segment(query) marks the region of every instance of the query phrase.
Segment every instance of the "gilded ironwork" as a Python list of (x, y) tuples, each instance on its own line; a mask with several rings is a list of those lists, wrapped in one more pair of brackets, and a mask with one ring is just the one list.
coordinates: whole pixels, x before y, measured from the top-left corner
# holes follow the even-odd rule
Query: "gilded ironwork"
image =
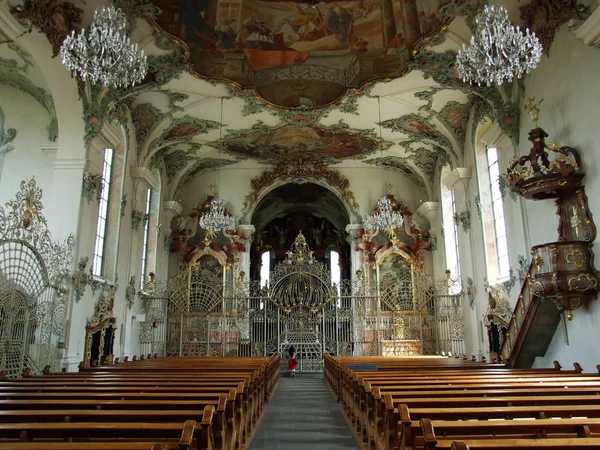
[(61, 347), (65, 344), (60, 339), (66, 320), (66, 295), (74, 240), (72, 234), (62, 243), (53, 240), (47, 226), (47, 222), (43, 214), (42, 193), (35, 180), (22, 181), (16, 197), (7, 203), (4, 208), (0, 207), (0, 367), (6, 368), (9, 377), (19, 377), (26, 366), (39, 367), (49, 364), (56, 367), (62, 355)]
[(248, 280), (237, 265), (222, 264), (209, 254), (204, 254), (165, 285), (151, 279), (140, 292), (145, 319), (140, 325), (140, 339), (144, 353), (152, 351), (169, 356), (261, 356), (285, 353), (292, 344), (299, 355), (299, 369), (305, 371), (320, 371), (323, 367), (323, 354), (346, 355), (402, 355), (464, 352), (464, 340), (462, 302), (463, 292), (459, 281), (446, 278), (440, 281), (424, 275), (420, 269), (397, 252), (388, 253), (370, 275), (360, 273), (353, 279), (332, 283), (330, 273), (326, 266), (315, 259), (303, 235), (299, 233), (285, 260), (274, 268), (267, 281)]

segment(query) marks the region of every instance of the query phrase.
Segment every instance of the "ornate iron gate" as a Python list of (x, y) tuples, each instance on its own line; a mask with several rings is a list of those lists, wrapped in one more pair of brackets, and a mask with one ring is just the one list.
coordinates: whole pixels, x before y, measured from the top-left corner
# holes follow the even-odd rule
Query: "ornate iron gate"
[(42, 368), (47, 364), (58, 367), (62, 355), (60, 338), (64, 331), (65, 322), (67, 282), (73, 244), (72, 235), (62, 244), (52, 241), (42, 210), (42, 192), (33, 180), (22, 182), (19, 193), (0, 210), (0, 368), (7, 370), (9, 378), (21, 376), (25, 367)]
[(436, 280), (423, 274), (398, 254), (391, 255), (370, 273), (352, 280), (342, 280), (340, 285), (332, 284), (329, 270), (314, 258), (303, 236), (299, 234), (285, 259), (271, 272), (268, 283), (263, 285), (258, 281), (245, 281), (240, 274), (230, 273), (231, 267), (223, 264), (221, 276), (209, 268), (215, 261), (198, 259), (181, 274), (162, 287), (151, 283), (145, 291), (146, 323), (140, 334), (142, 344), (160, 349), (160, 341), (153, 341), (154, 337), (164, 332), (165, 355), (230, 356), (267, 356), (279, 353), (283, 355), (292, 344), (297, 350), (300, 370), (322, 370), (324, 352), (336, 355), (409, 355), (450, 352), (461, 353), (463, 346), (462, 293), (458, 282), (450, 279)]

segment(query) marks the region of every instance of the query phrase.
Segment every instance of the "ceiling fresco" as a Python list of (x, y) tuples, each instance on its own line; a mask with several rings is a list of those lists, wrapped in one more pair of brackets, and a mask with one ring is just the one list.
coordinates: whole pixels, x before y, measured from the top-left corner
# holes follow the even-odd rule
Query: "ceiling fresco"
[(450, 0), (347, 0), (312, 2), (291, 1), (229, 0), (152, 0), (163, 12), (155, 18), (155, 25), (184, 44), (196, 74), (204, 78), (226, 80), (245, 88), (254, 88), (257, 94), (271, 104), (283, 107), (320, 107), (334, 102), (344, 95), (349, 87), (359, 87), (368, 81), (398, 77), (407, 71), (414, 45), (424, 36), (433, 34), (440, 30), (443, 24), (441, 9)]
[[(471, 38), (475, 15), (484, 0), (317, 0), (303, 1), (231, 0), (111, 0), (128, 14), (132, 40), (139, 43), (148, 57), (149, 74), (141, 84), (129, 89), (87, 89), (82, 85), (86, 145), (109, 123), (129, 130), (137, 150), (137, 165), (159, 171), (167, 186), (166, 199), (184, 198), (203, 173), (231, 165), (245, 165), (257, 171), (248, 188), (239, 223), (247, 223), (253, 207), (274, 187), (289, 184), (293, 187), (314, 183), (329, 187), (351, 210), (352, 221), (362, 220), (352, 189), (359, 189), (344, 176), (345, 170), (388, 168), (415, 182), (415, 196), (436, 201), (435, 182), (442, 166), (464, 167), (466, 141), (475, 138), (478, 123), (491, 117), (517, 145), (520, 86), (480, 87), (463, 84), (454, 67), (458, 49)], [(54, 48), (62, 36), (90, 24), (97, 1), (71, 3), (61, 0), (23, 3), (20, 14), (45, 35)], [(33, 94), (34, 90), (56, 125), (53, 104), (41, 71), (28, 65), (20, 47), (0, 46), (0, 82)], [(540, 27), (561, 22), (567, 13), (551, 19), (536, 16), (533, 8), (521, 11), (527, 22)], [(505, 0), (512, 22), (520, 26), (519, 9), (529, 1)], [(533, 5), (551, 5), (560, 0), (534, 0)], [(22, 78), (31, 80), (31, 86), (22, 84)], [(470, 117), (475, 126), (466, 127)], [(79, 8), (84, 10), (79, 24)]]
[[(325, 160), (331, 162), (351, 158), (361, 158), (379, 149), (379, 141), (375, 138), (372, 130), (351, 130), (346, 127), (338, 125), (329, 128), (318, 125), (300, 126), (289, 124), (274, 128), (259, 124), (246, 131), (240, 131), (233, 133), (234, 137), (228, 137), (209, 145), (220, 146), (232, 155), (245, 159), (252, 158), (266, 162), (275, 162), (287, 159), (300, 160)], [(382, 147), (387, 148), (392, 144), (383, 142)]]

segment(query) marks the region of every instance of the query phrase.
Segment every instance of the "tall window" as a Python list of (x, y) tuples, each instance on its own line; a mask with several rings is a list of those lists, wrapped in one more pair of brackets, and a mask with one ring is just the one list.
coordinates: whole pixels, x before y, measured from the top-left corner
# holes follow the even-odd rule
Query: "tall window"
[(488, 178), (487, 182), (489, 191), (489, 207), (488, 211), (483, 210), (484, 214), (487, 212), (488, 218), (492, 225), (486, 232), (492, 236), (486, 236), (486, 241), (492, 241), (493, 245), (489, 255), (488, 262), (491, 256), (492, 262), (491, 269), (495, 266), (495, 270), (488, 271), (488, 277), (498, 280), (507, 279), (509, 276), (509, 261), (505, 219), (502, 195), (498, 181), (500, 174), (497, 149), (493, 147), (489, 147), (486, 151), (486, 161)]
[(261, 283), (261, 287), (266, 286), (269, 280), (270, 268), (270, 251), (262, 252), (261, 259), (260, 277)]
[(337, 303), (338, 307), (341, 307), (341, 298), (339, 298), (340, 292), (341, 272), (341, 268), (339, 262), (339, 253), (332, 250), (330, 253), (330, 262), (331, 282), (337, 286), (338, 299)]
[(143, 288), (144, 283), (146, 278), (146, 272), (148, 253), (148, 246), (150, 227), (150, 216), (151, 202), (152, 192), (150, 188), (147, 191), (145, 211), (144, 234), (143, 240), (142, 255), (141, 271), (140, 282), (140, 289)]
[(444, 185), (443, 180), (451, 173), (451, 168), (447, 165), (442, 172), (442, 186), (441, 190), (442, 206), (442, 213), (446, 262), (447, 269), (451, 271), (451, 278), (460, 278), (460, 269), (459, 232), (458, 224), (454, 219), (457, 213), (457, 209), (455, 193)]
[(113, 158), (113, 149), (106, 147), (104, 154), (102, 177), (103, 188), (101, 194), (98, 206), (98, 216), (96, 233), (92, 267), (92, 273), (97, 276), (103, 276), (103, 261), (105, 250), (105, 246), (108, 210), (108, 204), (110, 192)]

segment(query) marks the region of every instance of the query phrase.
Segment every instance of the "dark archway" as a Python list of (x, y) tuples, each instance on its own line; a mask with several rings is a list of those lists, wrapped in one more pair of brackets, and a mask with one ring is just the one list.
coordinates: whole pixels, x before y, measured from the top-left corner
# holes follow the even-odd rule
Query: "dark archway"
[(316, 259), (325, 263), (328, 252), (332, 249), (340, 253), (341, 277), (349, 277), (350, 272), (349, 263), (350, 248), (346, 240), (346, 227), (350, 222), (345, 206), (331, 191), (315, 183), (297, 184), (290, 183), (276, 188), (265, 196), (257, 206), (252, 217), (252, 223), (255, 228), (255, 237), (251, 252), (251, 274), (253, 279), (260, 279), (261, 254), (268, 249), (274, 251), (274, 265), (285, 259), (286, 254), (298, 233), (302, 232)]

